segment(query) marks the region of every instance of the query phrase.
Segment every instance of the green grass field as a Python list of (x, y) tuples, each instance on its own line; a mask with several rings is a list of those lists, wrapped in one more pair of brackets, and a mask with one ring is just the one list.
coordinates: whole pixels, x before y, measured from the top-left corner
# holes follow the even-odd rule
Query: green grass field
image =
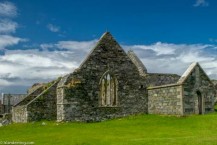
[(179, 144), (186, 145), (194, 144), (209, 145), (217, 144), (217, 113), (211, 113), (213, 114), (201, 115), (196, 115), (185, 117), (177, 117), (153, 115), (144, 115), (132, 116), (120, 119), (111, 120), (98, 123), (66, 123), (46, 122), (46, 125), (42, 125), (42, 122), (31, 123), (25, 124), (14, 124), (7, 126), (0, 127), (0, 144), (6, 142), (6, 141), (11, 142), (33, 142), (37, 145), (136, 145), (145, 144), (143, 145), (154, 144), (158, 145), (161, 144), (168, 144), (175, 145)]

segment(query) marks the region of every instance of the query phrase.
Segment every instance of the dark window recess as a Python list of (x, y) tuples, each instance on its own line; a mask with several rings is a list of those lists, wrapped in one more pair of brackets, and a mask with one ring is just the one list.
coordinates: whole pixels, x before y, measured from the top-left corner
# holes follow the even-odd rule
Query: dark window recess
[(211, 105), (212, 105), (212, 102), (205, 102), (205, 104), (206, 106)]
[(187, 108), (186, 107), (185, 112), (193, 112), (193, 108)]
[(207, 112), (213, 110), (210, 108), (205, 108), (205, 112), (206, 110)]

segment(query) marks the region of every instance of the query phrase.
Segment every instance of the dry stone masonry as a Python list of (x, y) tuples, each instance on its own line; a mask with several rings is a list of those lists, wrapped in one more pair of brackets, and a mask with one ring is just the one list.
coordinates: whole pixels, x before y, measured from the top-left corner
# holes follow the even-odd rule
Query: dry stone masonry
[(64, 76), (57, 80), (47, 84), (36, 84), (28, 91), (28, 95), (21, 101), (12, 108), (12, 118), (14, 122), (23, 122), (36, 121), (44, 119), (48, 120), (65, 121), (76, 121), (93, 122), (122, 117), (127, 115), (136, 114), (147, 114), (145, 113), (156, 114), (183, 115), (192, 114), (202, 114), (214, 111), (214, 104), (216, 97), (215, 87), (198, 63), (193, 63), (181, 77), (175, 74), (171, 74), (149, 73), (144, 65), (131, 49), (127, 54), (116, 41), (109, 32), (105, 32), (99, 41), (79, 67), (71, 73)]
[(182, 87), (178, 85), (167, 85), (163, 86), (150, 88), (148, 89), (149, 101), (148, 105), (149, 113), (152, 114), (162, 114), (179, 115), (183, 115), (182, 94)]
[(57, 80), (50, 83), (46, 84), (45, 84), (37, 89), (31, 93), (25, 98), (17, 104), (12, 108), (12, 121), (17, 122), (27, 122), (40, 120), (44, 119), (49, 120), (56, 120), (56, 88), (59, 81), (60, 80)]
[(169, 85), (150, 87), (148, 89), (148, 94), (149, 100), (148, 104), (149, 108), (149, 113), (154, 114), (163, 114), (180, 115), (197, 114), (201, 114), (208, 113), (214, 111), (214, 106), (216, 95), (215, 88), (213, 84), (209, 78), (198, 63), (192, 63), (186, 71), (178, 81), (177, 83)]

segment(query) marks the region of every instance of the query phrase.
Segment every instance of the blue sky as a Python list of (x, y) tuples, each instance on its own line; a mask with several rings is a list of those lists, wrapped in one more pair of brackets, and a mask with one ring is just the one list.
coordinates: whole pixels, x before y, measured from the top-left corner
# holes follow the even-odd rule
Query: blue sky
[[(71, 39), (80, 41), (85, 40), (89, 40), (100, 37), (104, 31), (109, 30), (119, 41), (127, 44), (144, 43), (148, 44), (160, 41), (171, 43), (186, 43), (190, 44), (195, 43), (211, 43), (210, 38), (217, 39), (217, 29), (215, 29), (217, 23), (217, 19), (215, 18), (217, 9), (217, 1), (213, 0), (206, 1), (202, 0), (200, 4), (196, 7), (197, 1), (195, 0), (118, 0), (94, 0), (90, 1), (74, 0), (54, 0), (50, 1), (36, 0), (32, 1), (22, 0), (11, 1), (18, 7), (18, 15), (16, 19), (20, 26), (17, 30), (17, 35), (28, 38), (33, 42), (38, 43), (51, 42), (61, 40)], [(52, 24), (60, 29), (58, 35), (53, 34), (46, 29), (46, 24)]]
[(24, 93), (28, 87), (37, 82), (46, 82), (73, 71), (82, 61), (100, 37), (106, 31), (110, 31), (115, 38), (126, 51), (130, 49), (134, 50), (146, 66), (149, 72), (172, 73), (182, 74), (191, 62), (198, 61), (212, 79), (217, 79), (217, 26), (217, 1), (213, 0), (102, 0), (94, 0), (90, 1), (86, 0), (54, 0), (50, 1), (40, 0), (10, 0), (8, 1), (0, 0), (0, 92), (9, 93)]

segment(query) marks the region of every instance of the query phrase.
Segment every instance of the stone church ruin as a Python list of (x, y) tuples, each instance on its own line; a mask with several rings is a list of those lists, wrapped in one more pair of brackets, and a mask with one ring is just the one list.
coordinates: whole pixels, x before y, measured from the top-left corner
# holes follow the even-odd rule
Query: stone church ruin
[(96, 45), (77, 69), (73, 72), (46, 84), (41, 85), (32, 91), (30, 91), (26, 97), (18, 103), (13, 106), (12, 111), (12, 118), (13, 122), (26, 122), (42, 120), (71, 121), (77, 121), (92, 122), (121, 117), (133, 114), (157, 114), (176, 115), (203, 114), (215, 111), (214, 110), (214, 104), (216, 96), (214, 85), (198, 63), (192, 63), (182, 76), (171, 74), (149, 73), (144, 65), (131, 49), (127, 54), (116, 41), (109, 32), (105, 32)]

